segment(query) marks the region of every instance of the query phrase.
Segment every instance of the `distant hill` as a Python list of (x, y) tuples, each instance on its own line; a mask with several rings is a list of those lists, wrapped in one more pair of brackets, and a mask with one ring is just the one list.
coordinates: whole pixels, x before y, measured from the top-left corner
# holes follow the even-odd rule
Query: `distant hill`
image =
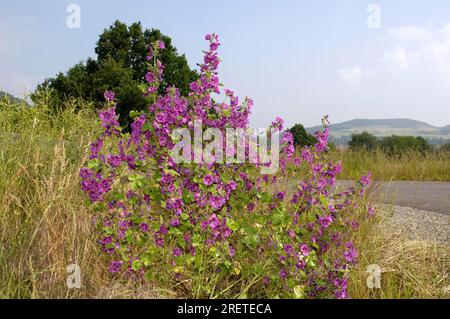
[(4, 99), (5, 98), (9, 99), (12, 103), (19, 103), (23, 102), (23, 100), (16, 97), (6, 92), (0, 91), (0, 100)]
[[(450, 125), (443, 127), (436, 127), (424, 122), (408, 119), (356, 119), (340, 123), (332, 124), (330, 128), (330, 135), (336, 144), (345, 144), (351, 139), (351, 134), (366, 131), (378, 137), (382, 137), (392, 135), (400, 135), (421, 136), (429, 140), (434, 144), (439, 144), (450, 141)], [(306, 128), (307, 132), (312, 133), (320, 129), (321, 129), (320, 125), (314, 127)]]
[(441, 127), (441, 132), (446, 134), (450, 134), (450, 125), (448, 125), (446, 126), (442, 128)]

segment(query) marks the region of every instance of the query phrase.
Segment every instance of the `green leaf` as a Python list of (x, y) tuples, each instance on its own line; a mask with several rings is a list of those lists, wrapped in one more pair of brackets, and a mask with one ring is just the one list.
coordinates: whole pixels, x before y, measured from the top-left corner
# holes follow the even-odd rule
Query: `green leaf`
[(202, 261), (202, 257), (201, 253), (197, 253), (195, 256), (195, 266), (197, 269), (201, 267)]
[(131, 119), (134, 119), (140, 116), (141, 114), (141, 112), (139, 111), (133, 110), (129, 112), (129, 115)]
[(148, 131), (152, 131), (153, 129), (153, 127), (150, 121), (148, 121), (142, 126), (141, 131), (145, 132)]
[(178, 176), (180, 175), (179, 173), (172, 169), (164, 169), (164, 172), (167, 174)]
[(103, 202), (96, 202), (93, 207), (94, 211), (96, 212), (105, 211), (106, 209), (106, 204)]
[(226, 223), (229, 228), (233, 231), (235, 232), (236, 231), (239, 229), (239, 224), (230, 218), (227, 218)]
[(140, 256), (140, 259), (144, 265), (145, 266), (150, 266), (152, 262), (152, 259), (150, 255), (151, 254), (145, 253)]
[(120, 193), (118, 192), (114, 192), (112, 195), (112, 199), (115, 201), (119, 201), (123, 200), (124, 196)]
[(198, 246), (202, 244), (202, 239), (200, 235), (199, 234), (195, 234), (192, 239), (192, 242), (194, 247)]
[(187, 191), (183, 191), (183, 201), (187, 204), (191, 203), (192, 202), (194, 198), (192, 194), (191, 193)]
[(149, 269), (145, 272), (145, 278), (150, 281), (152, 281), (154, 278), (154, 274), (151, 268)]
[(142, 84), (138, 85), (139, 90), (143, 93), (146, 93), (147, 91), (147, 84), (145, 83), (140, 83)]
[(320, 195), (320, 201), (323, 207), (328, 207), (328, 203), (326, 199), (323, 195)]
[(139, 200), (135, 197), (131, 197), (128, 201), (129, 201), (130, 205), (135, 205), (138, 201)]
[(95, 158), (96, 159), (92, 159), (88, 161), (87, 165), (89, 169), (92, 169), (99, 170), (101, 166), (101, 161), (99, 159)]
[(144, 186), (145, 178), (146, 177), (136, 174), (135, 175), (129, 176), (128, 179), (131, 183), (131, 186), (132, 190), (136, 191), (140, 189)]
[(262, 265), (261, 264), (257, 264), (256, 263), (255, 268), (254, 270), (256, 274), (261, 275), (263, 274), (264, 270)]
[(132, 270), (137, 271), (142, 267), (142, 262), (139, 260), (134, 260), (132, 263)]
[(260, 198), (263, 203), (271, 203), (272, 201), (272, 197), (269, 193), (265, 192), (264, 192), (260, 194), (258, 194)]

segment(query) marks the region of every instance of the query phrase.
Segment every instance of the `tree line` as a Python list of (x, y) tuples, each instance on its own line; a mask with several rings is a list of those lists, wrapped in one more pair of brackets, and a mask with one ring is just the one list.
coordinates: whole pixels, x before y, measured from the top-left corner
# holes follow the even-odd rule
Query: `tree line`
[(351, 135), (351, 139), (348, 144), (350, 149), (355, 150), (360, 150), (362, 149), (370, 151), (380, 149), (388, 155), (400, 155), (407, 152), (414, 152), (425, 153), (434, 150), (450, 151), (450, 144), (446, 144), (436, 147), (432, 145), (424, 138), (420, 136), (403, 136), (393, 135), (380, 138), (366, 131)]

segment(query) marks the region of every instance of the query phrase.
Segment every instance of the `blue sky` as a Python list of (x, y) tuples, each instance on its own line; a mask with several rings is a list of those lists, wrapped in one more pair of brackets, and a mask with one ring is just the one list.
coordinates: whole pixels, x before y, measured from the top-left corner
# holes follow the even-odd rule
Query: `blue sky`
[[(192, 67), (201, 60), (201, 50), (205, 48), (204, 33), (215, 32), (219, 34), (222, 44), (220, 51), (223, 62), (220, 69), (223, 83), (240, 95), (252, 97), (255, 102), (251, 125), (258, 127), (266, 126), (276, 115), (284, 118), (289, 126), (299, 122), (309, 126), (319, 124), (322, 114), (329, 114), (333, 123), (356, 118), (409, 118), (426, 121), (439, 126), (450, 124), (450, 2), (445, 0), (415, 1), (411, 0), (381, 1), (346, 0), (326, 1), (128, 1), (121, 0), (71, 1), (4, 1), (0, 11), (0, 89), (21, 96), (45, 78), (55, 74), (94, 54), (95, 43), (100, 33), (116, 19), (129, 23), (140, 20), (145, 28), (157, 28), (172, 38), (179, 51), (185, 54)], [(81, 28), (71, 29), (66, 27), (67, 7), (71, 2), (81, 7)], [(367, 6), (374, 3), (380, 8), (380, 28), (369, 28)]]

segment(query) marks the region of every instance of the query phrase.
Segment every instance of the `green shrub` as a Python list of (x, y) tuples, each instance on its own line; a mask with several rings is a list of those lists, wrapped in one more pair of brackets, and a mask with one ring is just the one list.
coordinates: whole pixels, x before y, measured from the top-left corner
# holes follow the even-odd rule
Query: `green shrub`
[(378, 147), (379, 143), (379, 142), (375, 136), (365, 131), (364, 132), (357, 134), (352, 134), (351, 139), (349, 143), (349, 147), (352, 149), (360, 149), (373, 150)]

